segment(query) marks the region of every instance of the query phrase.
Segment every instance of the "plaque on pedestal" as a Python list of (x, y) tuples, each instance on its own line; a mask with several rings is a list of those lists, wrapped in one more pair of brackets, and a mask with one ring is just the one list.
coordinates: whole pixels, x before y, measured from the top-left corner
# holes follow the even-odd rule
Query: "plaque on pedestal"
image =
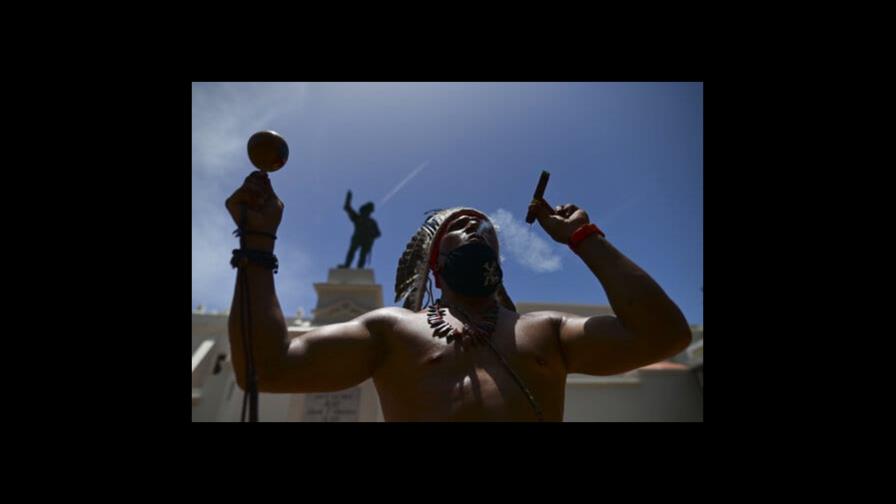
[(361, 387), (354, 387), (342, 391), (325, 394), (308, 394), (305, 399), (303, 421), (308, 422), (359, 422), (359, 412), (361, 393)]

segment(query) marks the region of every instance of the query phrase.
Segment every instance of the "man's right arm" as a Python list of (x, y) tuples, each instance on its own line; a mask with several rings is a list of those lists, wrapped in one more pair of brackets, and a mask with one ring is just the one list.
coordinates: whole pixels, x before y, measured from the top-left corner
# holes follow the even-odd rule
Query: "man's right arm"
[(387, 353), (387, 336), (405, 309), (389, 307), (372, 311), (347, 322), (327, 325), (292, 339), (276, 368), (259, 387), (262, 392), (287, 393), (327, 392), (345, 389), (359, 384), (372, 377), (384, 360)]
[[(250, 324), (251, 344), (259, 392), (323, 392), (347, 388), (369, 379), (385, 355), (385, 336), (400, 316), (401, 308), (384, 308), (367, 313), (349, 322), (326, 326), (289, 341), (286, 323), (276, 295), (273, 271), (251, 262), (245, 268), (245, 279), (248, 283), (249, 300), (244, 298), (243, 276), (238, 274), (228, 325), (233, 366), (239, 386), (246, 390), (246, 365), (242, 326)], [(226, 202), (227, 209), (238, 224), (245, 213), (245, 230), (276, 234), (284, 206), (274, 192), (267, 174), (255, 171)], [(247, 248), (273, 253), (275, 240), (262, 234), (249, 234), (244, 236)], [(248, 320), (242, 319), (248, 307)]]
[[(273, 284), (267, 289), (261, 288), (266, 278), (253, 279), (250, 273), (250, 284), (259, 287), (250, 295), (253, 306), (252, 319), (252, 344), (259, 391), (271, 393), (299, 393), (335, 391), (355, 386), (372, 377), (386, 356), (386, 336), (398, 319), (401, 308), (384, 308), (367, 313), (347, 322), (327, 325), (297, 337), (289, 341), (287, 328), (275, 296), (269, 299), (267, 294), (273, 292)], [(241, 313), (238, 307), (242, 301), (238, 287), (229, 323), (234, 368), (240, 388), (246, 389), (245, 360), (242, 339)], [(258, 271), (262, 277), (271, 275), (270, 271)]]
[[(249, 331), (252, 337), (253, 360), (255, 364), (258, 381), (264, 382), (273, 368), (271, 364), (279, 361), (286, 348), (286, 324), (275, 291), (273, 271), (250, 261), (245, 268), (245, 275), (238, 274), (228, 323), (231, 358), (238, 385), (245, 390), (247, 386), (245, 351), (243, 340), (243, 326), (251, 324)], [(270, 253), (274, 251), (274, 239), (261, 233), (276, 235), (285, 205), (274, 192), (268, 176), (264, 172), (256, 171), (249, 175), (244, 182), (227, 200), (225, 205), (235, 223), (249, 233), (241, 238), (247, 249)], [(248, 321), (243, 318), (244, 310), (248, 311)], [(248, 290), (248, 300), (243, 296), (244, 290)]]

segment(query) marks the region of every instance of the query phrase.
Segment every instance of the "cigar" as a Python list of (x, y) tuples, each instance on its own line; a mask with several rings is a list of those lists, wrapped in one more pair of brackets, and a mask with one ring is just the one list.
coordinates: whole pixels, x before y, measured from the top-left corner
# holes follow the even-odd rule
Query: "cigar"
[[(545, 171), (542, 171), (535, 191), (533, 197), (534, 200), (542, 199), (550, 176), (549, 172)], [(532, 224), (536, 218), (533, 211), (529, 210), (526, 216), (526, 223)]]

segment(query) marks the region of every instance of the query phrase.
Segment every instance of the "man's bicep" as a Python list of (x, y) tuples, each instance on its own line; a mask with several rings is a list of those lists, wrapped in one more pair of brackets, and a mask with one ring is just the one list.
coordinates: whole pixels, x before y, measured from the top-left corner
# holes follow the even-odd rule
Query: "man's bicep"
[(285, 360), (282, 373), (276, 383), (274, 392), (326, 392), (348, 388), (356, 385), (371, 377), (382, 358), (382, 344), (379, 338), (370, 331), (370, 321), (362, 316), (348, 322), (328, 325), (294, 338), (290, 343)]
[(614, 375), (635, 369), (653, 362), (651, 352), (623, 326), (617, 317), (608, 315), (591, 317), (563, 316), (560, 327), (560, 343), (566, 361), (568, 373), (579, 373), (595, 375)]

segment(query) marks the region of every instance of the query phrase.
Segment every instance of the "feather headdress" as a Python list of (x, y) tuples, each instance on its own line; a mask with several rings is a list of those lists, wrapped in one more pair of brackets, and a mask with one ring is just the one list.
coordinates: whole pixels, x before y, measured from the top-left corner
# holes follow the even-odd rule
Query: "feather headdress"
[[(444, 225), (460, 215), (474, 215), (490, 221), (484, 213), (475, 209), (466, 207), (455, 207), (431, 212), (419, 230), (413, 235), (399, 261), (396, 273), (395, 294), (395, 303), (404, 299), (403, 307), (413, 311), (420, 311), (423, 307), (423, 299), (431, 267), (431, 259), (438, 250), (439, 242), (444, 231)], [(506, 291), (502, 283), (498, 288), (495, 294), (497, 301), (509, 310), (516, 311), (515, 306)]]

